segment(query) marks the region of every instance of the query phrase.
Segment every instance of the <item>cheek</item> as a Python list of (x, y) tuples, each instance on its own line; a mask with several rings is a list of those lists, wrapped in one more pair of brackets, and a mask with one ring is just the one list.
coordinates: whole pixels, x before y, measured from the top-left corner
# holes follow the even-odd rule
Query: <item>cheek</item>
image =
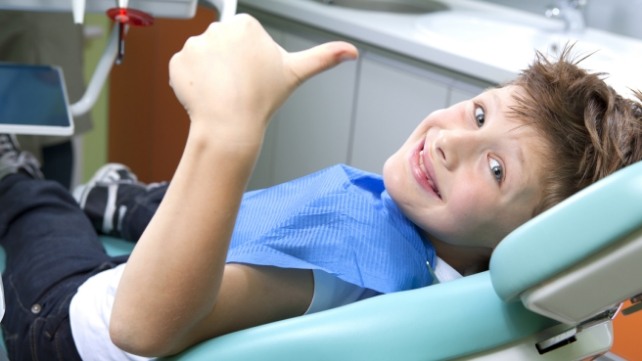
[(459, 239), (459, 241), (468, 243), (482, 240), (491, 233), (493, 229), (493, 225), (496, 220), (497, 209), (495, 207), (496, 203), (489, 197), (487, 192), (477, 188), (463, 186), (460, 192), (452, 194), (448, 202), (448, 207), (450, 220), (446, 222), (449, 226), (454, 239)]
[[(488, 207), (489, 202), (489, 198), (484, 190), (475, 186), (475, 181), (469, 182), (460, 182), (459, 186), (453, 187), (451, 192), (449, 193), (448, 204), (454, 216), (458, 218), (468, 218), (470, 217), (477, 218), (480, 210)], [(472, 177), (468, 179), (473, 179)]]

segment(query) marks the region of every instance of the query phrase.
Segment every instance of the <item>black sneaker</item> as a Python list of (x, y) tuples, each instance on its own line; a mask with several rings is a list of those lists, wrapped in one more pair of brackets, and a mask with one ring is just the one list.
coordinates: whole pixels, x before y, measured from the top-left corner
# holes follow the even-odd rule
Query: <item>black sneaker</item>
[(0, 134), (0, 179), (1, 179), (10, 174), (16, 173), (20, 171), (36, 179), (43, 179), (44, 177), (40, 169), (40, 165), (38, 161), (31, 153), (21, 150), (18, 142), (15, 136), (11, 134)]
[(135, 174), (127, 167), (121, 164), (111, 163), (100, 168), (88, 183), (75, 188), (73, 195), (80, 206), (90, 219), (98, 231), (103, 234), (115, 236), (120, 236), (122, 222), (127, 211), (134, 203), (137, 196), (146, 193), (147, 186), (139, 182)]

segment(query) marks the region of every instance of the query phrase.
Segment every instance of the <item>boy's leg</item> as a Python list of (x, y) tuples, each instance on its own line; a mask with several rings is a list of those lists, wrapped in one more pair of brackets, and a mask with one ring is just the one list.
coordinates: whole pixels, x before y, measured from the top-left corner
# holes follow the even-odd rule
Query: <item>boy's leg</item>
[(27, 279), (25, 284), (30, 284), (36, 289), (44, 291), (65, 277), (93, 269), (102, 263), (110, 260), (104, 251), (95, 231), (87, 218), (67, 191), (56, 182), (34, 179), (21, 173), (5, 177), (0, 183), (0, 244), (4, 248), (7, 258), (4, 276), (20, 279), (27, 274), (36, 273), (35, 279)]
[(134, 242), (138, 240), (157, 209), (167, 189), (167, 183), (156, 183), (147, 185), (139, 182), (135, 174), (127, 167), (121, 164), (113, 163), (101, 167), (87, 184), (77, 187), (74, 191), (74, 197), (78, 202), (80, 206), (90, 219), (99, 233), (122, 238)]
[(79, 286), (92, 275), (102, 270), (107, 269), (125, 260), (113, 260), (106, 255), (91, 224), (69, 193), (57, 182), (40, 180), (41, 175), (32, 171), (39, 168), (35, 159), (16, 149), (17, 144), (11, 145), (11, 138), (0, 133), (0, 242), (6, 253), (6, 267), (3, 272), (3, 279), (7, 311), (2, 322), (7, 346), (12, 360), (31, 359), (73, 360), (78, 358), (70, 330), (68, 309), (70, 301)]

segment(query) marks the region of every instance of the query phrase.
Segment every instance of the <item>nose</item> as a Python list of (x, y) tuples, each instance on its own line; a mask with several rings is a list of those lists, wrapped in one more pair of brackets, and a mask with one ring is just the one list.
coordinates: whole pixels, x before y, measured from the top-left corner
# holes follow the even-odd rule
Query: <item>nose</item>
[(447, 169), (452, 170), (470, 158), (475, 154), (479, 154), (481, 141), (479, 132), (463, 129), (441, 129), (437, 134), (435, 141), (433, 142), (434, 150), (434, 155)]

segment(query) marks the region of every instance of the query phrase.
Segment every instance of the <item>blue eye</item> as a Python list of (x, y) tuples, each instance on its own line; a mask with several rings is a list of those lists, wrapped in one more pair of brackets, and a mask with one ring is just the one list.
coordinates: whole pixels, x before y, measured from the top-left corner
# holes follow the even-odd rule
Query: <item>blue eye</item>
[(495, 178), (497, 182), (501, 182), (503, 180), (504, 176), (504, 171), (502, 165), (496, 160), (491, 158), (489, 162), (491, 174)]
[(475, 121), (476, 121), (478, 127), (482, 127), (484, 125), (485, 121), (485, 113), (484, 109), (478, 106), (476, 106), (474, 110)]

